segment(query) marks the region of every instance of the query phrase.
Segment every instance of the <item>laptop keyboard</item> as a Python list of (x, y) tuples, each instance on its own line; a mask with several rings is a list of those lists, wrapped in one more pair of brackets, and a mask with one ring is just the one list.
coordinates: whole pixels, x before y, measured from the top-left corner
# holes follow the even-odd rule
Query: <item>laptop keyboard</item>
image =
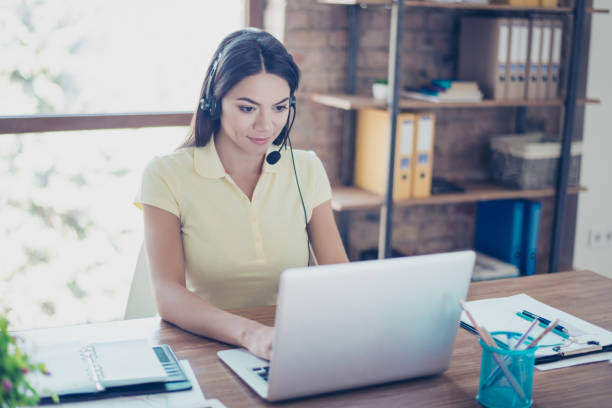
[(265, 366), (261, 367), (256, 367), (251, 370), (256, 373), (258, 375), (265, 381), (267, 382), (268, 380), (269, 370), (269, 366)]

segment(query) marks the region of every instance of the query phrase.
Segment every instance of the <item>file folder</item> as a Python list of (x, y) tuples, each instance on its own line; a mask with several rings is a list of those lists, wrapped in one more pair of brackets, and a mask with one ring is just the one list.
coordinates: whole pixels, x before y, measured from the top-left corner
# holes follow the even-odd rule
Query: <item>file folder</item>
[(508, 18), (499, 18), (464, 17), (461, 21), (459, 52), (459, 62), (458, 79), (478, 82), (486, 98), (497, 100), (506, 99), (506, 89), (508, 72), (509, 44), (510, 31)]
[(524, 208), (524, 204), (523, 200), (497, 200), (495, 201), (485, 201), (477, 203), (476, 225), (474, 247), (476, 251), (492, 256), (514, 265), (520, 269), (521, 265)]
[(551, 22), (552, 32), (551, 57), (550, 64), (550, 76), (547, 89), (547, 99), (557, 99), (559, 96), (559, 81), (562, 45), (563, 37), (562, 39), (563, 24), (561, 20), (554, 20)]
[(414, 143), (412, 185), (412, 197), (427, 197), (431, 195), (431, 190), (433, 166), (434, 138), (434, 133), (435, 117), (433, 113), (421, 113), (416, 115), (416, 125), (417, 129)]
[[(385, 193), (388, 172), (388, 157), (389, 113), (383, 110), (363, 109), (358, 111), (354, 174), (354, 184), (363, 189), (381, 195)], [(411, 113), (399, 113), (397, 119), (397, 133), (396, 137), (393, 192), (393, 199), (405, 199), (411, 197), (412, 165), (415, 131), (415, 115)]]
[(548, 84), (550, 77), (551, 44), (552, 40), (552, 28), (550, 20), (544, 20), (542, 23), (542, 38), (541, 47), (540, 66), (541, 80), (538, 86), (538, 99), (543, 100), (547, 99)]
[(538, 243), (539, 230), (541, 211), (541, 203), (537, 201), (529, 201), (525, 200), (524, 216), (522, 257), (520, 270), (522, 275), (534, 275), (536, 268), (536, 258)]
[(524, 19), (511, 19), (510, 42), (509, 46), (510, 50), (510, 60), (509, 65), (510, 73), (507, 88), (507, 99), (520, 100), (525, 98), (525, 83), (528, 46), (528, 20)]
[(532, 20), (531, 22), (529, 36), (529, 56), (527, 70), (526, 99), (530, 100), (534, 100), (538, 99), (538, 91), (540, 79), (540, 61), (542, 34), (541, 20)]

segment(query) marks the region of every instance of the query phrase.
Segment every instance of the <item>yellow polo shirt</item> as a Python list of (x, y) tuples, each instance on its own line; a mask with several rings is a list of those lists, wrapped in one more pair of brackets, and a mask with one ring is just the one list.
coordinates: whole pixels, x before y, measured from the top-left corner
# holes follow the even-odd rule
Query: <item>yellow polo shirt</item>
[[(290, 152), (284, 149), (281, 159), (274, 166), (265, 162), (251, 201), (226, 173), (211, 139), (207, 146), (182, 148), (168, 155), (154, 158), (145, 169), (135, 203), (141, 209), (143, 203), (157, 207), (176, 215), (180, 221), (186, 268), (187, 288), (218, 307), (228, 309), (275, 304), (280, 273), (290, 267), (304, 266), (308, 263), (307, 240), (303, 211), (294, 175)], [(331, 198), (331, 187), (322, 163), (313, 151), (294, 150), (296, 168), (309, 221), (315, 207)]]

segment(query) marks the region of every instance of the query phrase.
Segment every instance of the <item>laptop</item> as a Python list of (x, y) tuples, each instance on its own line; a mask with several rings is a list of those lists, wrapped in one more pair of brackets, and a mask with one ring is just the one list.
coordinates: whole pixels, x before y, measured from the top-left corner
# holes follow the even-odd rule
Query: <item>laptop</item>
[(475, 259), (473, 250), (448, 253), (288, 269), (281, 273), (275, 323), (275, 335), (271, 362), (256, 357), (244, 349), (231, 349), (218, 352), (218, 357), (261, 397), (270, 402), (431, 375), (445, 371), (449, 365), (461, 314), (459, 300), (465, 300)]

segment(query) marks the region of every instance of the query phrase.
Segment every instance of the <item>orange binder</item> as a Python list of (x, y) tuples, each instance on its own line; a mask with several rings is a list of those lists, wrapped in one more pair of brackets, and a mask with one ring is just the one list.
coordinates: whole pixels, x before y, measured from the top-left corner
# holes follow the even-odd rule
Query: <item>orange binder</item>
[[(388, 171), (388, 158), (389, 112), (382, 110), (364, 109), (358, 111), (354, 174), (354, 184), (361, 188), (381, 195), (385, 193)], [(397, 119), (397, 128), (395, 152), (393, 198), (398, 199), (410, 198), (411, 194), (412, 167), (413, 149), (415, 133), (415, 115), (411, 113), (399, 113)]]
[(414, 145), (412, 180), (412, 197), (416, 198), (421, 197), (427, 197), (431, 195), (431, 189), (433, 166), (434, 138), (435, 118), (433, 113), (421, 113), (416, 115), (416, 135)]

